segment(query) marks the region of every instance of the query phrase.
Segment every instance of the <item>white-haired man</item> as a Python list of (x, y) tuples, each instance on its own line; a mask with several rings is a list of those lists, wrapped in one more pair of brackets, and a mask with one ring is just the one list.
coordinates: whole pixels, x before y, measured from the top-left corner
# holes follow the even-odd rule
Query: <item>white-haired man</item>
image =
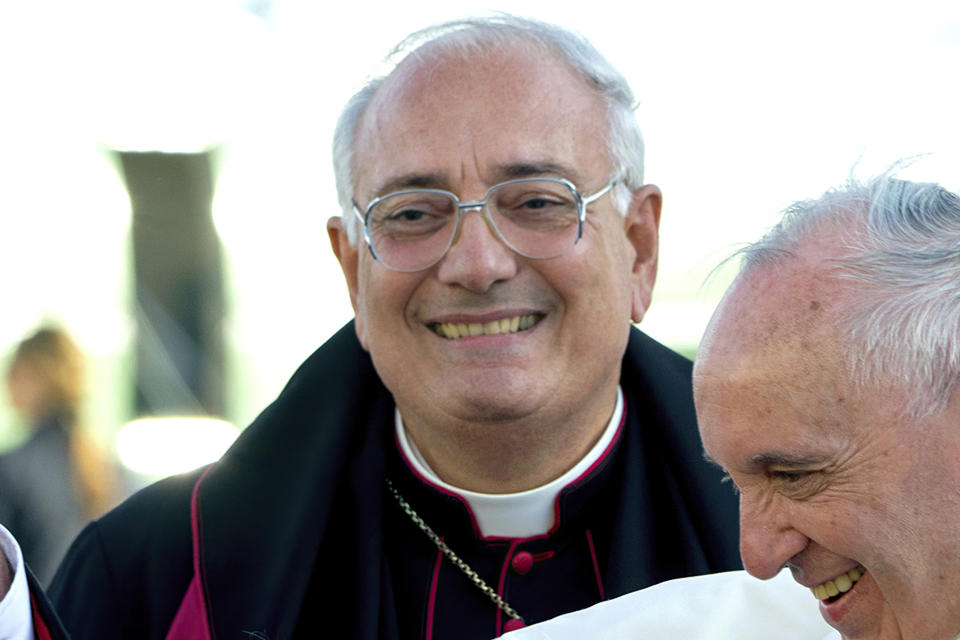
[(796, 581), (811, 589), (824, 619), (848, 639), (946, 640), (960, 633), (960, 233), (960, 198), (937, 185), (907, 182), (886, 176), (864, 185), (852, 184), (815, 202), (797, 204), (778, 227), (746, 252), (746, 267), (722, 303), (705, 336), (695, 373), (695, 393), (705, 451), (725, 468), (740, 491), (741, 551), (746, 569), (756, 577), (768, 578), (787, 566)]
[(347, 282), (357, 318), (306, 362), (282, 394), (216, 466), (148, 489), (86, 530), (64, 563), (50, 592), (74, 638), (153, 637), (221, 637), (484, 638), (670, 578), (737, 567), (735, 499), (702, 457), (692, 404), (689, 362), (633, 330), (649, 303), (657, 266), (660, 190), (642, 183), (642, 141), (632, 113), (633, 98), (623, 78), (584, 39), (550, 25), (506, 16), (445, 25), (414, 36), (413, 49), (386, 77), (373, 81), (347, 105), (335, 135), (335, 165), (343, 214), (327, 226)]
[[(697, 355), (693, 382), (701, 434), (707, 454), (725, 469), (740, 492), (741, 553), (747, 573), (765, 580), (786, 571), (769, 584), (754, 581), (738, 572), (678, 581), (519, 632), (515, 638), (566, 640), (574, 630), (593, 626), (599, 637), (641, 637), (668, 628), (685, 638), (764, 638), (872, 640), (951, 640), (960, 630), (960, 197), (935, 184), (907, 182), (885, 175), (864, 184), (854, 181), (815, 200), (796, 203), (766, 237), (744, 250), (744, 268), (715, 312)], [(659, 603), (671, 617), (657, 621), (642, 608)]]

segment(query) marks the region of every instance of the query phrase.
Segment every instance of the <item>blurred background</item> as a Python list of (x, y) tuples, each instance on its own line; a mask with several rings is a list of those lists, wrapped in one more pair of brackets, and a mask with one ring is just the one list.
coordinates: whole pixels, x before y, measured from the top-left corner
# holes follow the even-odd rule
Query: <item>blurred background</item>
[[(329, 152), (332, 131), (341, 106), (405, 33), (439, 20), (503, 9), (572, 27), (590, 38), (629, 79), (640, 101), (637, 112), (646, 134), (648, 178), (665, 192), (660, 269), (654, 302), (642, 328), (690, 356), (730, 273), (703, 282), (714, 266), (740, 244), (756, 238), (791, 200), (815, 196), (846, 178), (853, 167), (863, 177), (882, 170), (901, 157), (923, 156), (901, 175), (960, 188), (960, 87), (960, 2), (709, 2), (659, 1), (562, 3), (539, 0), (377, 3), (322, 3), (309, 0), (37, 0), (3, 4), (0, 23), (0, 366), (10, 363), (17, 343), (42, 324), (68, 330), (87, 358), (87, 389), (81, 421), (106, 452), (119, 455), (134, 483), (195, 466), (216, 455), (277, 393), (301, 361), (352, 316), (345, 287), (327, 241), (324, 222), (338, 213)], [(13, 448), (29, 435), (28, 422), (0, 392), (0, 450)], [(220, 418), (217, 422), (133, 420), (157, 416)]]

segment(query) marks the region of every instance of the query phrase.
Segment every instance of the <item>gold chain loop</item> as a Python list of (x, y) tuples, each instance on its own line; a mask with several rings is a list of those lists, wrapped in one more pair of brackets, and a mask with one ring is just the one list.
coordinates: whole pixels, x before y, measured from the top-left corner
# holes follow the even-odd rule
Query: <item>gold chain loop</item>
[(388, 488), (402, 509), (410, 518), (430, 539), (445, 556), (457, 567), (508, 616), (523, 623), (523, 618), (499, 595), (464, 561), (433, 531), (407, 502), (402, 497), (389, 478), (384, 480)]

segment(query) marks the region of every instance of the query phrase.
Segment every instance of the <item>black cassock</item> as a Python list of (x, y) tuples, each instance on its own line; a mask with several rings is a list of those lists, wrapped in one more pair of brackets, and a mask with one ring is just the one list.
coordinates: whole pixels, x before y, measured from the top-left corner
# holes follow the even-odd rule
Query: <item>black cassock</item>
[(736, 498), (717, 468), (704, 461), (693, 410), (689, 362), (633, 329), (621, 374), (626, 416), (615, 443), (597, 466), (560, 494), (557, 525), (549, 535), (526, 540), (481, 540), (468, 509), (460, 500), (421, 482), (401, 459), (394, 438), (394, 403), (356, 339), (351, 322), (302, 364), (276, 401), (262, 413), (200, 483), (191, 520), (191, 494), (201, 471), (164, 480), (142, 491), (84, 530), (72, 547), (49, 592), (73, 639), (165, 638), (192, 583), (193, 606), (181, 612), (181, 623), (200, 624), (208, 618), (212, 639), (246, 640), (336, 637), (366, 639), (434, 638), (485, 639), (498, 635), (509, 618), (459, 570), (407, 516), (384, 486), (386, 476), (436, 533), (530, 624), (668, 579), (739, 568)]

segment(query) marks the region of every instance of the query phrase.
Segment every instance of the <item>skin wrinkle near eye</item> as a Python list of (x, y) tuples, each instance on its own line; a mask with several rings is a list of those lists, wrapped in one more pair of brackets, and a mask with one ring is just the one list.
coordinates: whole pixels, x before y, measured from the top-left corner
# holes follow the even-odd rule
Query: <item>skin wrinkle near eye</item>
[[(831, 445), (824, 445), (829, 447), (833, 453), (827, 457), (818, 455), (791, 457), (798, 465), (788, 464), (783, 469), (767, 468), (765, 473), (778, 492), (793, 501), (803, 501), (819, 496), (828, 496), (832, 499), (852, 493), (863, 493), (863, 487), (850, 484), (850, 475), (856, 473), (857, 461), (855, 452), (847, 447), (835, 447)], [(792, 473), (799, 473), (803, 476), (795, 480), (791, 480), (784, 476)], [(809, 461), (808, 467), (803, 461)]]
[(778, 480), (782, 480), (788, 484), (795, 484), (806, 478), (818, 472), (814, 470), (801, 470), (779, 469), (772, 469), (767, 471), (767, 475)]
[[(806, 472), (791, 472), (787, 471), (780, 475), (775, 475), (779, 472), (774, 472), (771, 481), (774, 486), (775, 491), (784, 497), (792, 501), (801, 501), (809, 499), (822, 493), (828, 486), (823, 477), (822, 473), (818, 471)], [(792, 473), (797, 473), (798, 477), (792, 479), (788, 476)]]
[[(824, 475), (829, 473), (830, 465), (826, 457), (818, 455), (798, 455), (778, 452), (756, 454), (749, 461), (743, 476), (753, 476), (762, 481), (763, 493), (769, 496), (779, 494), (791, 500), (804, 500), (822, 492), (827, 486)], [(737, 494), (741, 493), (740, 487), (730, 472), (725, 472), (724, 481), (731, 480)], [(713, 463), (709, 455), (705, 453), (705, 459)]]

